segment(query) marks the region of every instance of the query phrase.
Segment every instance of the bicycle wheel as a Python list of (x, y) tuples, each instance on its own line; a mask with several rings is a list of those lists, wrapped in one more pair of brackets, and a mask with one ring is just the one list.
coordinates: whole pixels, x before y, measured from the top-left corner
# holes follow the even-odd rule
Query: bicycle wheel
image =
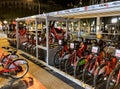
[(54, 56), (54, 65), (55, 67), (59, 67), (59, 63), (61, 59), (62, 55), (61, 52), (63, 51), (61, 49), (57, 51)]
[(89, 66), (95, 62), (95, 59), (93, 59), (87, 63), (83, 70), (82, 78), (83, 82), (87, 82), (85, 81), (90, 78), (92, 75), (89, 70), (88, 72), (88, 69), (91, 67)]
[(59, 63), (59, 69), (61, 70), (65, 70), (65, 63), (68, 59), (71, 54), (69, 53), (65, 53)]
[(7, 68), (8, 69), (12, 71), (9, 72), (10, 76), (11, 77), (15, 79), (21, 78), (25, 76), (29, 69), (28, 62), (26, 60), (22, 59), (19, 59), (15, 60), (8, 65)]
[(50, 44), (54, 44), (55, 42), (55, 37), (53, 33), (52, 32), (50, 36), (49, 34), (49, 42)]
[(86, 59), (87, 58), (83, 58), (79, 59), (75, 67), (74, 71), (74, 75), (75, 79), (78, 75), (82, 74), (84, 65), (85, 65)]
[[(66, 73), (71, 75), (74, 74), (74, 69), (76, 65), (75, 64), (73, 61), (74, 60), (74, 56), (70, 55), (72, 56), (68, 56), (70, 57), (66, 60), (65, 65), (65, 71)], [(76, 61), (80, 58), (77, 57), (77, 59), (75, 59)]]
[[(106, 64), (104, 63), (101, 65), (95, 70), (93, 83), (95, 88), (96, 88), (97, 84), (101, 83), (102, 81), (103, 83), (104, 78), (103, 74), (105, 71), (104, 67), (105, 67)], [(100, 72), (101, 72), (101, 73), (100, 74)]]
[(120, 88), (115, 88), (120, 84), (116, 84), (116, 82), (117, 80), (120, 67), (120, 63), (118, 66), (116, 66), (109, 76), (107, 81), (106, 88), (107, 89), (118, 89)]

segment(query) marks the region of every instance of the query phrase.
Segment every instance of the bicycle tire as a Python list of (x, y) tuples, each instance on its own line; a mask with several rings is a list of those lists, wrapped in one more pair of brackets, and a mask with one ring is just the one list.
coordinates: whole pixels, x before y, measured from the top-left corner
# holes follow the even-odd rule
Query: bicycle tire
[(95, 62), (95, 59), (93, 59), (89, 61), (86, 65), (83, 70), (82, 78), (83, 82), (87, 82), (86, 81), (85, 79), (88, 79), (86, 78), (85, 77), (87, 73), (88, 75), (88, 71), (87, 70), (89, 66), (92, 62)]
[(60, 55), (62, 50), (61, 49), (57, 51), (54, 56), (54, 60), (53, 63), (54, 61), (54, 66), (57, 67), (59, 66), (60, 59), (59, 61), (60, 57), (59, 59), (59, 53)]
[[(116, 87), (114, 86), (115, 84), (112, 86), (110, 86), (111, 81), (113, 77), (114, 75), (114, 77), (118, 75), (116, 75), (117, 71), (119, 71), (120, 67), (120, 63), (118, 67), (117, 65), (112, 72), (110, 74), (107, 81), (106, 88), (107, 89), (114, 89)], [(114, 81), (113, 80), (113, 82), (114, 82)], [(115, 83), (116, 83), (116, 82), (115, 81)]]
[(68, 74), (73, 74), (74, 71), (71, 65), (70, 60), (69, 58), (68, 58), (65, 63), (65, 72)]
[(95, 71), (93, 83), (93, 84), (96, 89), (97, 84), (99, 80), (98, 81), (99, 77), (98, 79), (99, 76), (102, 77), (104, 77), (97, 74), (99, 73), (99, 72), (101, 68), (103, 68), (105, 65), (105, 63), (104, 63), (98, 67)]
[[(10, 75), (10, 77), (14, 78), (12, 79), (17, 79), (21, 78), (25, 76), (29, 70), (29, 66), (27, 61), (23, 59), (17, 59), (15, 60), (8, 65), (7, 68), (8, 69), (9, 69), (13, 70), (16, 66), (14, 64), (13, 66), (14, 62), (17, 66), (18, 67), (21, 69), (19, 70), (15, 70), (14, 71), (9, 73)], [(17, 76), (17, 74), (22, 72), (23, 70), (24, 72), (19, 76)], [(22, 65), (25, 64), (25, 68), (22, 68), (21, 65)], [(25, 70), (26, 71), (24, 71), (24, 70)], [(13, 74), (13, 72), (14, 72), (14, 73)]]
[(59, 63), (59, 69), (61, 70), (65, 70), (65, 63), (68, 59), (71, 54), (69, 53), (65, 53)]
[[(71, 57), (70, 55), (69, 58), (66, 60), (65, 65), (65, 72), (68, 74), (74, 74), (75, 65), (70, 63), (72, 62), (70, 61)], [(76, 61), (78, 59), (78, 55), (77, 57)], [(73, 58), (74, 58), (74, 57), (73, 56)]]
[(80, 69), (82, 71), (81, 74), (83, 71), (83, 66), (86, 64), (79, 64), (87, 58), (80, 58), (77, 63), (74, 69), (74, 75), (75, 79), (77, 76), (80, 72), (79, 73)]

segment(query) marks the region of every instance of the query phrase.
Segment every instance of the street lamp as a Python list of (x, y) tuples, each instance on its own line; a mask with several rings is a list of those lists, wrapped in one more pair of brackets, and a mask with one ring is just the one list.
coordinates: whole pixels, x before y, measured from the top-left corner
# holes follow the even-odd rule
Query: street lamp
[(40, 0), (37, 0), (38, 4), (38, 12), (40, 15)]
[(3, 21), (4, 24), (8, 24), (7, 23), (6, 19), (5, 21)]

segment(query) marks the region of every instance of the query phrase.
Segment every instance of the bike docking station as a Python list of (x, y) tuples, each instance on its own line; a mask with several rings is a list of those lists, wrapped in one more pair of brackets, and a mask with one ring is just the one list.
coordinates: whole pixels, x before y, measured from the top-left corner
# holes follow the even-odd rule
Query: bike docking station
[[(41, 64), (51, 69), (52, 70), (68, 79), (82, 87), (86, 89), (92, 89), (96, 88), (94, 87), (93, 86), (83, 82), (84, 81), (73, 77), (73, 75), (70, 75), (59, 69), (55, 67), (53, 62), (55, 53), (61, 48), (57, 45), (56, 45), (59, 40), (63, 39), (64, 38), (61, 38), (65, 36), (64, 40), (68, 38), (68, 32), (70, 25), (71, 22), (75, 22), (75, 20), (78, 24), (79, 31), (80, 29), (80, 20), (84, 18), (96, 18), (96, 29), (95, 35), (99, 33), (100, 29), (100, 19), (101, 17), (112, 16), (120, 15), (120, 1), (116, 1), (114, 2), (107, 3), (95, 5), (83, 7), (71, 9), (48, 13), (36, 15), (22, 18), (17, 18), (16, 21), (17, 21), (16, 24), (17, 29), (16, 32), (17, 46), (17, 50), (20, 50), (23, 55), (28, 57), (28, 59), (39, 65), (40, 64), (41, 66)], [(26, 24), (27, 32), (22, 37), (19, 32), (20, 23), (25, 24)], [(58, 25), (62, 28), (56, 29), (53, 27), (56, 25), (56, 21), (58, 23), (65, 24), (64, 26), (62, 25)], [(77, 37), (73, 40), (80, 40), (80, 34), (77, 33), (75, 36)], [(57, 32), (55, 30), (61, 31), (61, 35), (63, 36), (59, 36)], [(82, 38), (86, 39), (87, 37), (86, 35)], [(63, 31), (62, 33), (62, 29), (65, 30), (65, 34)], [(72, 40), (71, 38), (70, 41)]]

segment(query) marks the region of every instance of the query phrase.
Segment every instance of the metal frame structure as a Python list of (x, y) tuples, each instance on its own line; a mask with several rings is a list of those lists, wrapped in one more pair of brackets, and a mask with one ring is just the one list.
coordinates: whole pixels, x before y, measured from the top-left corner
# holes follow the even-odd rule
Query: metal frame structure
[[(74, 82), (83, 87), (86, 89), (92, 89), (94, 88), (90, 86), (86, 84), (85, 84), (81, 81), (57, 69), (50, 65), (49, 64), (48, 62), (49, 58), (49, 48), (48, 39), (49, 41), (48, 36), (48, 25), (50, 20), (59, 20), (66, 21), (66, 26), (68, 27), (66, 27), (68, 30), (69, 26), (68, 21), (73, 19), (69, 19), (72, 17), (75, 21), (75, 17), (79, 22), (81, 20), (77, 18), (89, 18), (96, 17), (97, 19), (97, 34), (99, 31), (100, 21), (100, 17), (109, 16), (113, 16), (120, 15), (120, 1), (116, 1), (114, 2), (107, 3), (95, 5), (84, 7), (77, 8), (71, 9), (60, 11), (47, 13), (45, 14), (41, 14), (28, 17), (22, 18), (20, 18), (16, 19), (17, 23), (17, 32), (16, 30), (17, 37), (16, 35), (17, 39), (17, 49), (19, 49), (19, 41), (18, 26), (18, 22), (23, 20), (32, 19), (35, 21), (35, 28), (36, 34), (36, 38), (38, 38), (38, 34), (37, 21), (38, 19), (42, 21), (45, 21), (46, 23), (46, 34), (47, 36), (46, 47), (44, 47), (40, 45), (39, 46), (37, 40), (36, 43), (36, 49), (37, 47), (36, 53), (36, 57), (34, 57), (24, 52), (24, 53), (33, 58), (37, 61), (50, 68), (60, 74)], [(40, 48), (47, 51), (46, 62), (44, 62), (40, 60), (38, 60), (38, 48)], [(104, 14), (101, 14), (102, 13)], [(110, 14), (111, 13), (113, 14)]]

